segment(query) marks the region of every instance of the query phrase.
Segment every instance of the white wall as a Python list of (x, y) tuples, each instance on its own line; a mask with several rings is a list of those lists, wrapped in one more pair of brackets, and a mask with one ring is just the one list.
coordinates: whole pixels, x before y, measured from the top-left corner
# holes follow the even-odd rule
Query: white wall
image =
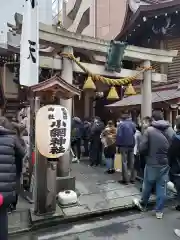
[[(1, 17), (0, 26), (0, 45), (6, 45), (7, 39), (7, 30), (8, 32), (7, 22), (12, 23), (10, 24), (15, 24), (14, 18), (14, 14), (17, 12), (23, 14), (23, 5), (25, 2), (25, 0), (0, 0), (0, 19)], [(50, 0), (38, 0), (39, 4), (39, 14), (40, 22), (42, 22), (46, 24), (52, 24), (52, 1)]]

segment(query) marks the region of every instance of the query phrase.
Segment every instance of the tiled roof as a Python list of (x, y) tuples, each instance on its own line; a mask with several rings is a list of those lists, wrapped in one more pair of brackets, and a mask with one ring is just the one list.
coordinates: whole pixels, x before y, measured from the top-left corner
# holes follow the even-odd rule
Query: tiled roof
[(154, 16), (164, 13), (165, 10), (166, 12), (171, 14), (171, 13), (177, 10), (178, 12), (180, 9), (180, 0), (143, 0), (139, 1), (135, 0), (129, 0), (129, 5), (131, 13), (131, 18), (129, 19), (127, 19), (126, 23), (121, 31), (115, 38), (116, 41), (121, 40), (126, 41), (127, 34), (131, 32), (136, 26), (137, 28), (138, 20), (139, 22), (141, 21), (143, 16), (149, 17), (148, 16), (152, 17), (154, 14)]
[(81, 90), (77, 87), (72, 84), (70, 84), (59, 76), (58, 75), (54, 75), (54, 76), (44, 81), (32, 86), (31, 89), (34, 93), (39, 92), (47, 91), (59, 93), (60, 97), (61, 95), (63, 99), (67, 99), (71, 98), (75, 95), (81, 96)]
[(144, 2), (150, 4), (158, 4), (168, 2), (174, 1), (172, 0), (144, 0), (140, 2)]
[[(170, 89), (172, 90), (168, 90), (156, 92), (152, 92), (152, 103), (168, 101), (169, 100), (180, 98), (180, 91), (178, 91), (175, 89)], [(142, 98), (141, 94), (136, 94), (138, 95), (131, 96), (124, 98), (121, 100), (109, 105), (106, 106), (108, 107), (116, 107), (131, 106), (140, 105), (142, 102)]]

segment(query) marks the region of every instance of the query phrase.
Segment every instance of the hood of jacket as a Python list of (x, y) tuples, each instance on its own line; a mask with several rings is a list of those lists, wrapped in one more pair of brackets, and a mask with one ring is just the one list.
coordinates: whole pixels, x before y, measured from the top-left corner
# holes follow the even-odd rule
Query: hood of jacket
[(80, 118), (76, 117), (75, 116), (72, 120), (72, 128), (76, 128), (82, 126), (83, 123), (82, 122)]
[(80, 123), (81, 125), (82, 122), (80, 118), (78, 117), (74, 117), (72, 120), (77, 123)]
[(157, 121), (153, 121), (151, 125), (152, 126), (157, 129), (162, 131), (165, 130), (170, 127), (170, 123), (167, 121), (163, 120), (159, 120)]
[(9, 130), (1, 126), (0, 127), (0, 135), (15, 135), (16, 134), (15, 131)]

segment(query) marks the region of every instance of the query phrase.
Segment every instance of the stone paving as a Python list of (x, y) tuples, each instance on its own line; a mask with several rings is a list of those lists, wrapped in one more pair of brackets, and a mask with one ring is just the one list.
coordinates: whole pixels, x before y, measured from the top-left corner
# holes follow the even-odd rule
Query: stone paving
[(89, 167), (87, 160), (80, 163), (76, 163), (72, 165), (72, 173), (76, 178), (76, 189), (79, 195), (78, 204), (77, 206), (62, 209), (65, 215), (66, 216), (70, 216), (90, 214), (100, 212), (116, 209), (122, 209), (128, 207), (132, 207), (132, 199), (135, 197), (140, 197), (139, 187), (131, 184), (127, 186), (121, 185), (118, 181), (122, 178), (120, 173), (111, 174), (111, 175), (104, 173), (106, 168), (102, 167)]
[(20, 197), (18, 202), (17, 209), (16, 211), (8, 215), (9, 233), (15, 233), (21, 231), (23, 228), (23, 231), (28, 230), (29, 226), (29, 210), (32, 205), (30, 204), (25, 200)]
[[(79, 220), (84, 217), (89, 217), (95, 214), (103, 214), (109, 212), (131, 208), (133, 207), (132, 202), (134, 197), (140, 198), (139, 184), (135, 185), (131, 184), (127, 186), (121, 185), (118, 181), (122, 178), (120, 173), (111, 174), (111, 175), (104, 173), (106, 168), (102, 167), (89, 167), (87, 160), (82, 162), (72, 164), (72, 170), (71, 174), (76, 177), (76, 190), (78, 194), (78, 202), (76, 205), (69, 207), (61, 208), (57, 205), (57, 210), (54, 221), (58, 221), (74, 219)], [(9, 232), (15, 232), (24, 229), (26, 230), (29, 226), (29, 209), (33, 207), (30, 203), (29, 205), (25, 200), (21, 199), (20, 200), (17, 212), (9, 215)], [(53, 221), (53, 217), (46, 217), (39, 219), (38, 217), (34, 216), (32, 211), (30, 211), (31, 220), (33, 225), (40, 224), (40, 226), (44, 219), (44, 222), (48, 223), (48, 221)], [(152, 200), (154, 200), (154, 196), (152, 196)]]

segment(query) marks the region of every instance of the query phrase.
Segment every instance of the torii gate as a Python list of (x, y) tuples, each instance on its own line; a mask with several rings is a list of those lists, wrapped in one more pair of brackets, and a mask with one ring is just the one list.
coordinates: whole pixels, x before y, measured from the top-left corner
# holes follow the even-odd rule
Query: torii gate
[[(111, 42), (107, 41), (77, 34), (52, 26), (40, 23), (39, 29), (40, 43), (48, 47), (40, 51), (43, 53), (47, 53), (50, 55), (61, 51), (73, 54), (73, 50), (83, 51), (86, 54), (91, 56), (96, 64), (83, 63), (85, 67), (89, 69), (93, 73), (105, 76), (114, 77), (123, 77), (132, 76), (136, 75), (137, 71), (133, 70), (125, 69), (121, 69), (121, 73), (111, 72), (106, 72), (102, 65), (98, 65), (99, 62), (104, 63), (106, 60), (106, 56)], [(170, 63), (174, 60), (172, 59), (177, 56), (178, 51), (174, 50), (169, 51), (163, 50), (146, 48), (128, 45), (126, 49), (124, 55), (124, 60), (129, 60), (140, 63), (145, 67), (150, 67), (152, 62), (166, 63)], [(144, 75), (139, 75), (139, 80), (143, 80), (142, 83), (142, 117), (144, 116), (151, 115), (151, 82), (163, 82), (167, 81), (167, 77), (165, 74), (161, 74), (150, 71), (145, 71)], [(48, 57), (40, 56), (40, 67), (52, 68), (61, 70), (62, 78), (72, 84), (73, 76), (73, 72), (83, 72), (80, 68), (69, 59), (64, 59)], [(8, 46), (17, 46), (20, 42), (20, 35), (17, 33), (15, 37), (13, 32), (8, 32)], [(67, 101), (62, 101), (62, 104), (65, 104), (67, 108), (71, 111), (72, 105), (72, 99)]]
[[(83, 52), (88, 55), (90, 54), (96, 64), (83, 63), (89, 69), (96, 74), (108, 76), (113, 77), (121, 77), (132, 76), (136, 75), (137, 71), (125, 69), (122, 69), (120, 73), (112, 73), (108, 72), (103, 69), (102, 64), (98, 66), (98, 62), (105, 62), (106, 57), (110, 43), (109, 41), (102, 40), (73, 33), (60, 29), (55, 26), (50, 26), (40, 23), (40, 43), (47, 46), (46, 52), (50, 55), (55, 52), (63, 52), (73, 54), (73, 50), (78, 50)], [(174, 50), (169, 51), (156, 49), (152, 49), (140, 47), (132, 46), (127, 46), (124, 55), (124, 59), (133, 61), (137, 62), (147, 68), (151, 66), (151, 62), (170, 63), (174, 60), (172, 59), (177, 56), (178, 51)], [(151, 89), (152, 81), (160, 82), (167, 81), (167, 76), (163, 74), (154, 73), (150, 70), (144, 72), (144, 74), (139, 76), (139, 79), (142, 80), (142, 105), (141, 112), (142, 117), (145, 116), (151, 115), (152, 107), (151, 98)], [(61, 77), (66, 80), (71, 85), (73, 81), (73, 72), (83, 72), (79, 67), (75, 66), (73, 62), (67, 58), (62, 59), (58, 58), (40, 56), (40, 66), (49, 68), (60, 69), (61, 71)], [(61, 161), (62, 165), (59, 165), (61, 176), (57, 177), (63, 177), (63, 181), (69, 178), (70, 160), (69, 154), (65, 154)], [(8, 32), (8, 44), (13, 46), (18, 46), (20, 42), (20, 35), (13, 36), (14, 33)], [(72, 99), (60, 99), (61, 104), (68, 109), (71, 114), (72, 107)], [(17, 47), (16, 47), (16, 51), (18, 51)]]

